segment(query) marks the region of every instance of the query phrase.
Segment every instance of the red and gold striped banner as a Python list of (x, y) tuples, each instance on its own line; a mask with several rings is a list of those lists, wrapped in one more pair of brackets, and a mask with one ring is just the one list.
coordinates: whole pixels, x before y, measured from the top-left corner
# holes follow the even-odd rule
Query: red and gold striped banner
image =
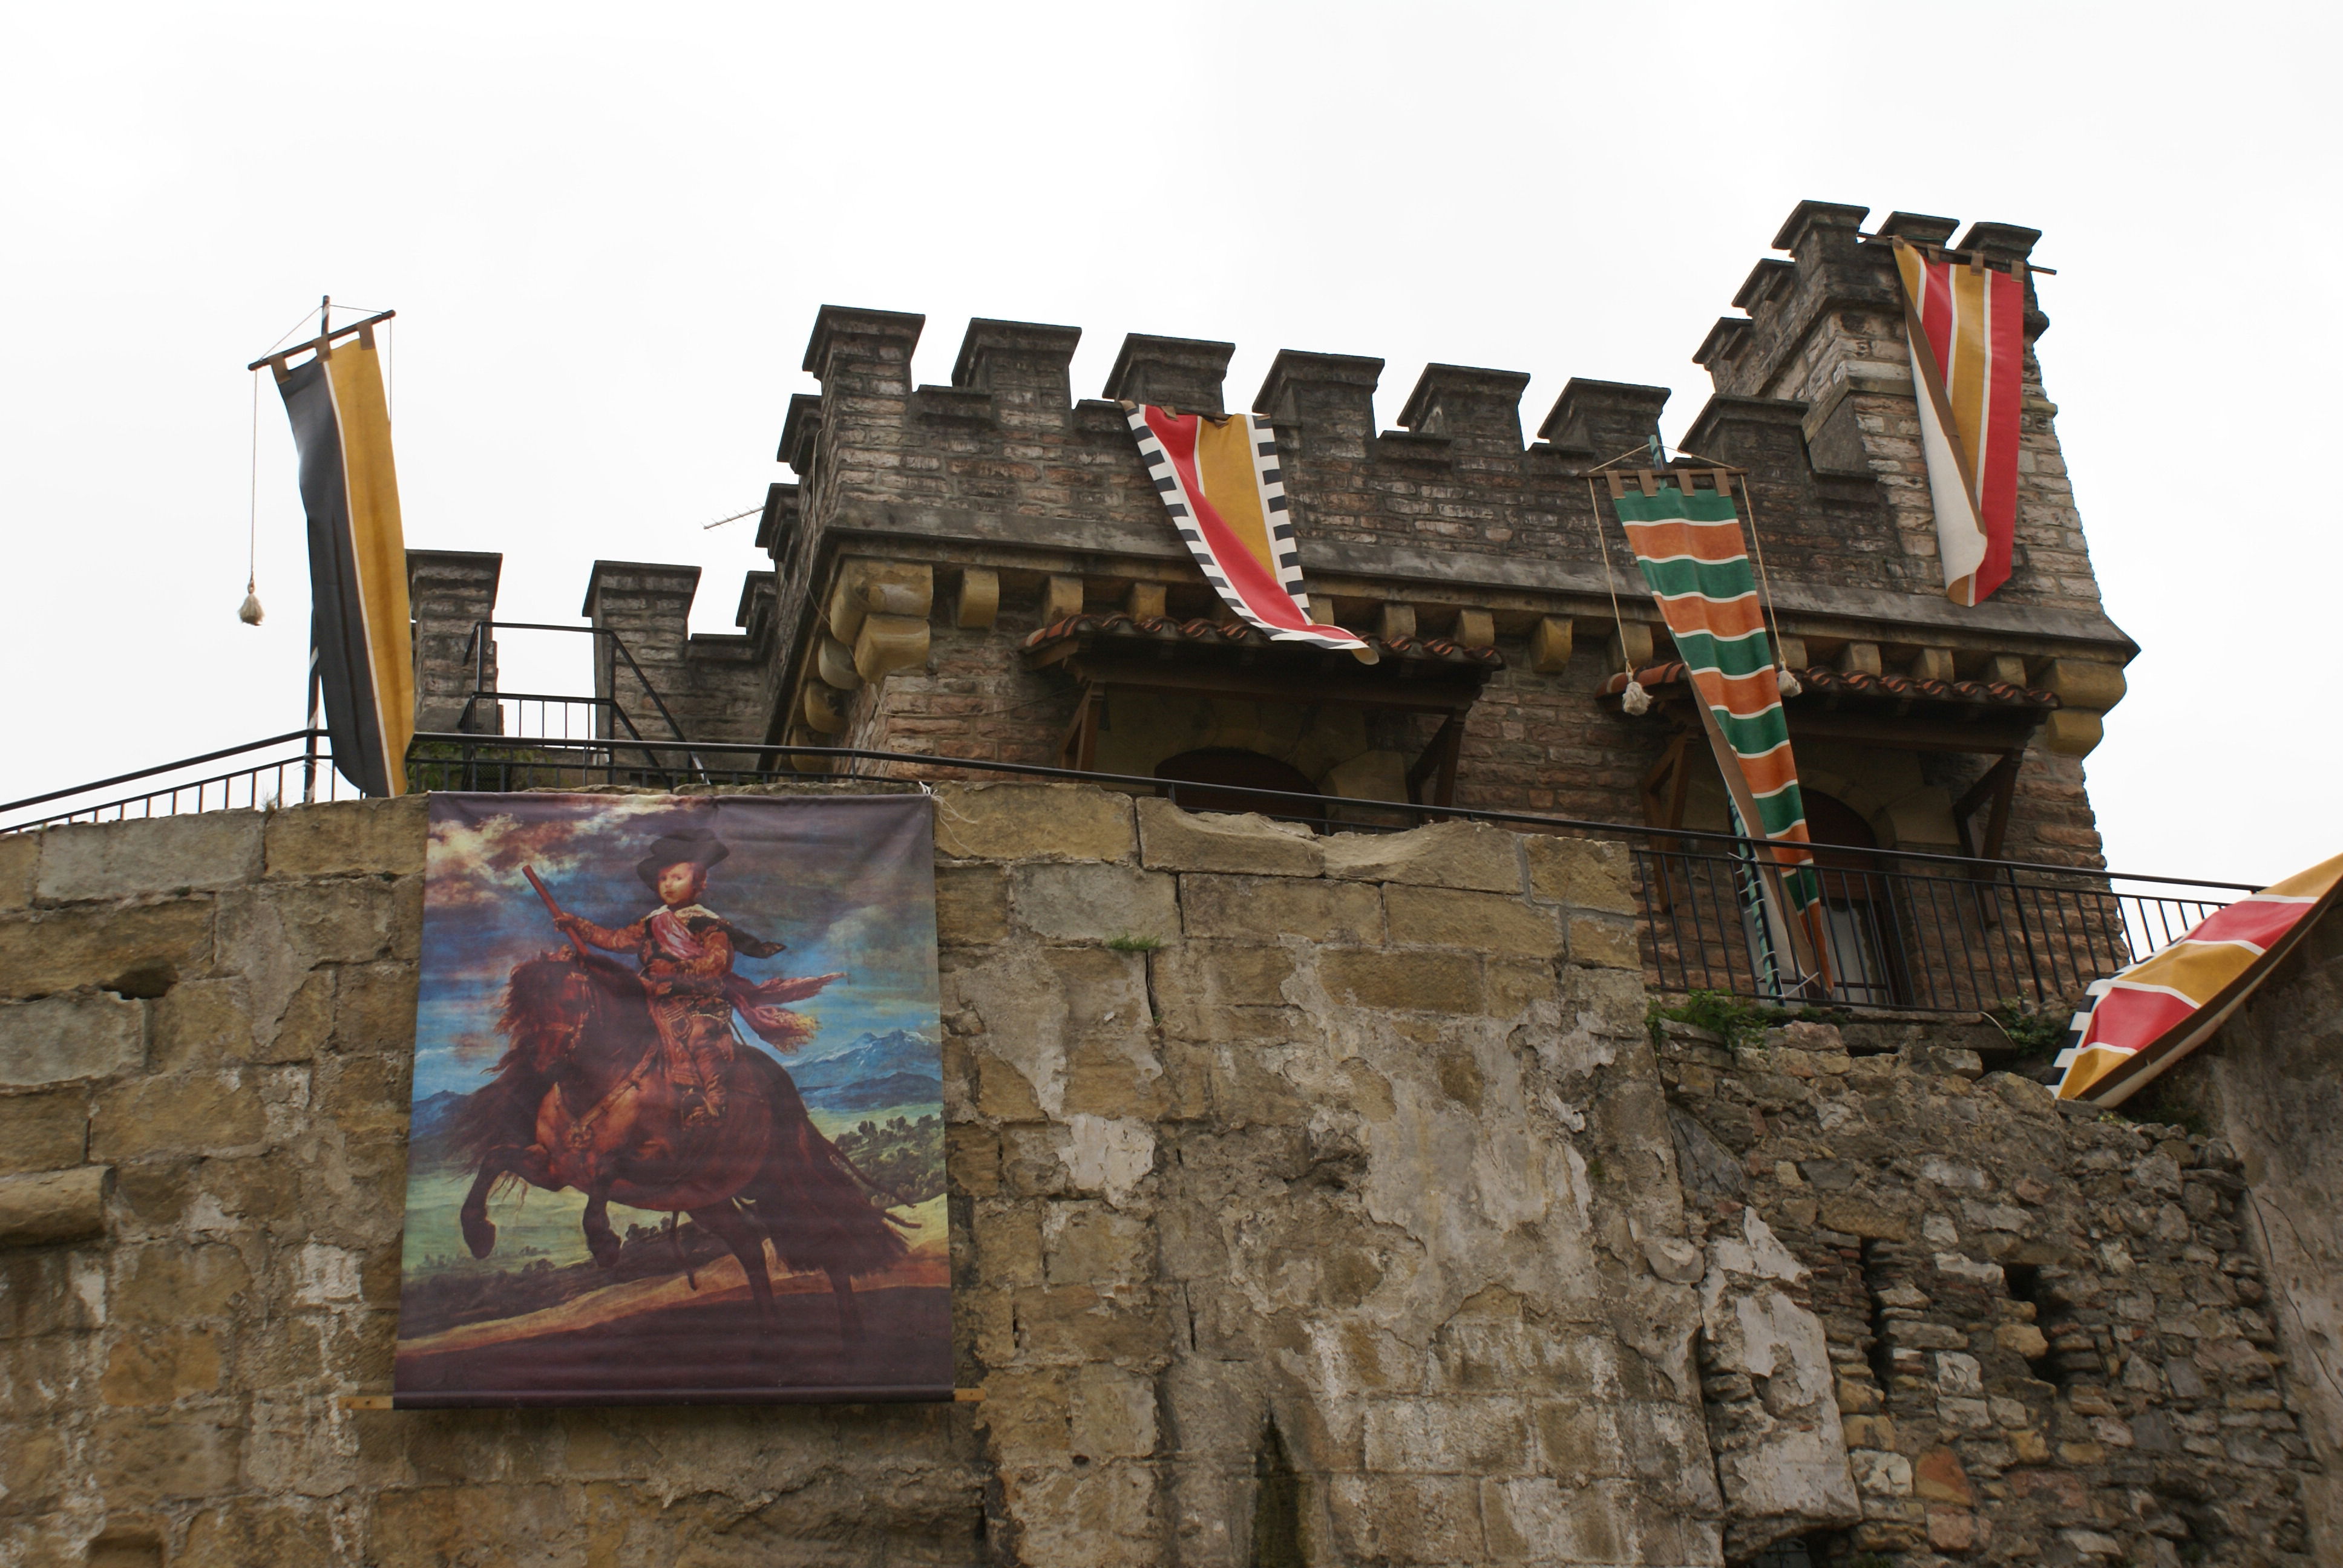
[(1980, 603), (2005, 582), (2011, 572), (2022, 401), (2024, 284), (2018, 276), (1970, 263), (1936, 261), (1899, 237), (1894, 246), (1905, 297), (1906, 327), (1917, 392), (1922, 437), (1947, 597), (1965, 607)]
[(2065, 1072), (2057, 1091), (2059, 1098), (2117, 1106), (2207, 1040), (2333, 907), (2343, 886), (2343, 856), (2338, 856), (2215, 912), (2171, 945), (2092, 988), (2093, 1004), (2076, 1018), (2072, 1043), (2057, 1059)]
[(1311, 618), (1273, 430), (1243, 413), (1217, 417), (1145, 405), (1126, 405), (1130, 427), (1173, 525), (1214, 589), (1238, 618), (1275, 640), (1296, 641), (1372, 655), (1364, 640), (1340, 627), (1317, 623)]

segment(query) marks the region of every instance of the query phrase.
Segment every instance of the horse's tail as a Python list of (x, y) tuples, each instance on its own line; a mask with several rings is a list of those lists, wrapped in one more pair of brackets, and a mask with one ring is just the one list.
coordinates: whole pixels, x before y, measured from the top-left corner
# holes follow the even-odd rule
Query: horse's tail
[(903, 1259), (910, 1251), (899, 1230), (903, 1224), (870, 1202), (850, 1161), (813, 1124), (784, 1069), (753, 1050), (744, 1059), (759, 1063), (759, 1079), (773, 1114), (771, 1142), (764, 1163), (741, 1195), (753, 1200), (758, 1221), (772, 1241), (783, 1268), (792, 1271), (839, 1271), (853, 1276), (880, 1271)]

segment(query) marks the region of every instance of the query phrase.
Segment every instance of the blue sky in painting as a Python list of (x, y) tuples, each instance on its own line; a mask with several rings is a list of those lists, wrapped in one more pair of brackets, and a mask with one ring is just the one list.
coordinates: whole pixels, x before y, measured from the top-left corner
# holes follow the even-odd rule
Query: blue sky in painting
[[(925, 796), (761, 799), (437, 794), (433, 795), (414, 1097), (478, 1089), (505, 1044), (494, 1027), (504, 985), (515, 963), (566, 946), (520, 869), (532, 866), (564, 908), (609, 926), (654, 911), (659, 901), (637, 877), (636, 865), (655, 838), (685, 827), (711, 827), (731, 851), (713, 870), (702, 902), (745, 930), (788, 946), (771, 960), (737, 959), (735, 971), (755, 980), (844, 970), (848, 977), (796, 1008), (820, 1025), (803, 1055), (820, 1057), (869, 1032), (902, 1029), (938, 1037), (930, 806)], [(743, 1027), (745, 1042), (764, 1049)]]

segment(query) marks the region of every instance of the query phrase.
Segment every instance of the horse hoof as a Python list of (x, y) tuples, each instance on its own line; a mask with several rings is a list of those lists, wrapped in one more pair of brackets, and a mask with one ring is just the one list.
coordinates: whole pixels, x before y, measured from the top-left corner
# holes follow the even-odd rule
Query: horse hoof
[(462, 1232), (468, 1249), (476, 1259), (486, 1258), (493, 1250), (497, 1234), (495, 1223), (484, 1215), (477, 1216), (468, 1212), (460, 1215)]

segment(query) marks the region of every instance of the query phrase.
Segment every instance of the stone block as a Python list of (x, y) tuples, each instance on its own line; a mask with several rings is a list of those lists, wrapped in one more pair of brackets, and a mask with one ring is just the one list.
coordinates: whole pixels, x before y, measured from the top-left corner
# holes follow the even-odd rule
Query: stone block
[(1041, 937), (1053, 940), (1109, 941), (1119, 937), (1161, 942), (1179, 937), (1181, 922), (1175, 879), (1170, 875), (1121, 864), (1090, 863), (1021, 865), (1011, 873), (1012, 903), (1019, 923)]
[(83, 1160), (87, 1141), (88, 1105), (85, 1094), (76, 1090), (0, 1097), (0, 1174), (55, 1170), (79, 1163)]
[(1633, 921), (1618, 918), (1574, 917), (1569, 920), (1567, 954), (1573, 964), (1640, 971), (1642, 967), (1637, 928)]
[(264, 815), (254, 810), (206, 812), (104, 824), (77, 824), (51, 829), (39, 835), (41, 850), (37, 896), (50, 902), (110, 900), (222, 888), (256, 880), (261, 871)]
[(1873, 1201), (1850, 1194), (1827, 1194), (1820, 1199), (1820, 1223), (1827, 1229), (1869, 1240), (1903, 1241), (1909, 1237), (1910, 1224), (1904, 1216), (1888, 1212)]
[(942, 866), (936, 869), (936, 915), (939, 942), (942, 945), (977, 945), (996, 942), (1008, 934), (1008, 876), (1003, 869), (989, 865)]
[(252, 1074), (230, 1070), (140, 1079), (108, 1088), (99, 1094), (92, 1121), (91, 1147), (93, 1159), (125, 1161), (156, 1155), (182, 1155), (250, 1147), (262, 1142), (266, 1131), (266, 1109)]
[(1519, 894), (1524, 889), (1521, 846), (1514, 835), (1476, 823), (1443, 822), (1392, 834), (1335, 834), (1322, 840), (1327, 877)]
[(2088, 709), (2102, 713), (2118, 705), (2126, 694), (2127, 685), (2123, 669), (2116, 664), (2062, 658), (2049, 661), (2034, 684), (2057, 697), (2066, 709)]
[(414, 1045), (419, 972), (417, 964), (387, 960), (372, 964), (343, 966), (336, 975), (332, 1000), (331, 1042), (341, 1052), (410, 1052)]
[(105, 1166), (85, 1165), (67, 1170), (0, 1177), (0, 1246), (37, 1246), (80, 1241), (101, 1234), (105, 1229), (105, 1198), (112, 1171)]
[(1183, 928), (1190, 938), (1225, 938), (1268, 941), (1288, 937), (1316, 942), (1380, 942), (1383, 930), (1383, 906), (1374, 889), (1355, 884), (1292, 879), (1192, 874), (1180, 878)]
[(1000, 597), (999, 573), (991, 568), (967, 568), (962, 569), (954, 604), (953, 625), (960, 629), (982, 629), (991, 628), (997, 617)]
[(942, 784), (935, 788), (937, 853), (951, 859), (1125, 860), (1131, 857), (1136, 844), (1130, 798), (1082, 785)]
[(1493, 1018), (1513, 1019), (1535, 1004), (1555, 1002), (1560, 995), (1554, 968), (1550, 962), (1492, 958), (1484, 962), (1484, 1011)]
[(270, 879), (381, 874), (407, 875), (423, 870), (427, 833), (427, 800), (417, 795), (385, 799), (317, 803), (289, 807), (270, 814), (266, 819), (265, 873)]
[(125, 1324), (183, 1325), (191, 1320), (225, 1316), (249, 1299), (252, 1279), (237, 1250), (223, 1242), (191, 1244), (176, 1241), (116, 1251), (116, 1281), (112, 1302), (114, 1319)]
[(1412, 1398), (1379, 1399), (1368, 1402), (1363, 1423), (1364, 1457), (1370, 1471), (1384, 1473), (1453, 1473), (1473, 1475), (1518, 1473), (1536, 1470), (1529, 1417), (1520, 1400), (1499, 1396), (1443, 1399)]
[(1541, 674), (1557, 674), (1566, 670), (1572, 656), (1574, 638), (1574, 623), (1567, 618), (1544, 617), (1534, 626), (1530, 637), (1531, 668)]
[(1912, 1463), (1913, 1493), (1923, 1500), (1967, 1507), (1975, 1505), (1976, 1495), (1957, 1454), (1952, 1449), (1940, 1447), (1923, 1453)]
[(184, 980), (150, 1006), (151, 1049), (148, 1066), (160, 1073), (252, 1060), (255, 1054), (252, 1023), (244, 1007), (244, 983), (240, 979)]
[(221, 1377), (220, 1344), (214, 1334), (202, 1331), (168, 1331), (160, 1332), (125, 1334), (111, 1345), (98, 1391), (104, 1403), (117, 1407), (167, 1405), (187, 1396), (209, 1392), (218, 1387)]
[(175, 1560), (175, 1568), (249, 1568), (255, 1564), (326, 1563), (333, 1560), (335, 1550), (330, 1515), (323, 1505), (301, 1507), (261, 1498), (241, 1497), (196, 1514), (189, 1523), (184, 1553)]
[(1395, 884), (1383, 892), (1389, 942), (1403, 945), (1460, 947), (1487, 953), (1549, 960), (1562, 948), (1561, 933), (1555, 913), (1510, 896)]
[(99, 990), (0, 1006), (0, 1086), (36, 1087), (84, 1079), (103, 1078), (143, 1066), (146, 1056), (146, 1005)]
[(2087, 709), (2062, 709), (2046, 715), (2043, 729), (2043, 745), (2054, 755), (2078, 758), (2087, 756), (2104, 738), (2103, 719), (2099, 713)]
[(1071, 1391), (1070, 1440), (1074, 1452), (1094, 1462), (1103, 1459), (1144, 1457), (1154, 1452), (1158, 1428), (1155, 1389), (1151, 1378), (1111, 1366), (1093, 1365), (1081, 1368), (1075, 1375)]
[(1468, 1013), (1481, 1012), (1485, 1000), (1479, 963), (1469, 956), (1427, 952), (1388, 952), (1355, 950), (1329, 950), (1321, 954), (1321, 973), (1330, 997), (1339, 1003), (1381, 1010)]
[(48, 996), (88, 987), (116, 988), (144, 995), (158, 994), (179, 978), (203, 973), (211, 960), (214, 910), (210, 899), (187, 899), (126, 908), (51, 910), (27, 916), (0, 917), (0, 1000)]
[(1158, 959), (1159, 994), (1173, 1006), (1279, 1006), (1285, 1001), (1283, 988), (1294, 972), (1294, 960), (1282, 949), (1233, 941), (1189, 942)]
[(33, 904), (35, 891), (41, 835), (31, 832), (0, 835), (0, 912), (25, 910)]
[(1151, 868), (1191, 872), (1222, 872), (1316, 878), (1324, 867), (1318, 837), (1300, 825), (1278, 822), (1262, 815), (1190, 812), (1163, 799), (1141, 798), (1136, 801), (1142, 864)]
[(1322, 1559), (1331, 1563), (1392, 1564), (1470, 1563), (1486, 1560), (1479, 1482), (1465, 1475), (1393, 1475), (1338, 1473), (1331, 1478), (1328, 1516), (1335, 1549)]
[(126, 1413), (100, 1416), (96, 1430), (96, 1479), (111, 1503), (143, 1503), (175, 1498), (212, 1496), (231, 1490), (236, 1480), (242, 1436), (230, 1417), (211, 1418), (198, 1412), (157, 1416)]
[(1617, 843), (1541, 834), (1523, 837), (1533, 896), (1543, 900), (1614, 914), (1633, 915), (1638, 912), (1631, 880), (1631, 861), (1626, 849)]

